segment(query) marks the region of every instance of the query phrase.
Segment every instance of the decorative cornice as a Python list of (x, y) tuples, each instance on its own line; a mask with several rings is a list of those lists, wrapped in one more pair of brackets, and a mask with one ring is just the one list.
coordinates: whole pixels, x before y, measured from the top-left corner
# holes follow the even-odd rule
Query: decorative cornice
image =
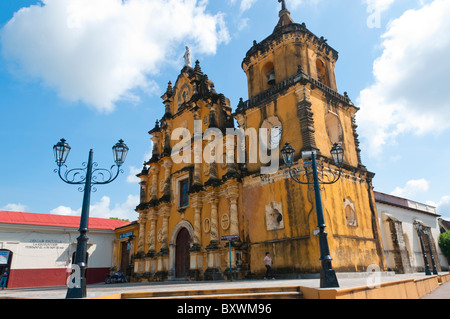
[(250, 58), (259, 52), (261, 54), (263, 54), (271, 49), (273, 43), (279, 43), (286, 39), (295, 38), (302, 38), (306, 39), (317, 47), (319, 51), (321, 51), (327, 55), (331, 54), (336, 62), (338, 59), (338, 52), (327, 44), (327, 40), (322, 37), (318, 37), (306, 28), (306, 23), (299, 24), (295, 23), (291, 23), (286, 25), (281, 26), (277, 26), (272, 34), (268, 37), (259, 43), (255, 41), (253, 46), (247, 53), (242, 63), (242, 66), (250, 64)]
[(266, 103), (284, 93), (289, 89), (299, 83), (303, 85), (310, 83), (312, 89), (320, 89), (326, 96), (328, 98), (336, 100), (341, 103), (346, 107), (351, 107), (360, 110), (351, 101), (348, 95), (342, 95), (303, 72), (302, 68), (299, 67), (298, 73), (280, 82), (273, 87), (251, 98), (245, 102), (241, 98), (234, 115), (243, 114), (249, 109), (261, 106)]

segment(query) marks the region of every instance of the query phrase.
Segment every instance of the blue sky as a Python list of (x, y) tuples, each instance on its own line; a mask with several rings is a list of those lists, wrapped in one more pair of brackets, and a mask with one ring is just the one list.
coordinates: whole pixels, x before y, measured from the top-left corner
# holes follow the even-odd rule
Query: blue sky
[[(126, 1), (114, 0), (1, 0), (0, 5), (0, 132), (1, 139), (0, 209), (43, 213), (76, 214), (80, 211), (82, 196), (77, 187), (64, 184), (54, 172), (53, 145), (64, 136), (72, 147), (67, 163), (72, 169), (87, 161), (89, 149), (94, 149), (94, 160), (102, 167), (110, 167), (113, 163), (111, 148), (121, 137), (131, 149), (123, 168), (125, 172), (112, 184), (99, 187), (91, 199), (93, 216), (136, 219), (135, 209), (140, 189), (135, 176), (150, 152), (151, 142), (148, 132), (164, 112), (161, 97), (170, 81), (175, 81), (183, 65), (184, 46), (190, 45), (194, 60), (199, 59), (203, 70), (215, 84), (216, 91), (226, 95), (234, 108), (241, 97), (247, 99), (246, 77), (241, 68), (242, 61), (253, 40), (261, 41), (271, 33), (277, 22), (280, 5), (276, 0), (227, 0), (221, 1), (169, 0)], [(450, 126), (449, 53), (450, 45), (449, 0), (285, 0), (295, 22), (305, 22), (309, 30), (328, 39), (328, 43), (339, 52), (336, 74), (339, 92), (347, 91), (350, 97), (361, 109), (358, 120), (363, 162), (369, 170), (377, 173), (374, 182), (375, 190), (438, 206), (439, 213), (450, 220), (450, 188), (446, 185), (450, 177), (450, 143), (448, 137)]]

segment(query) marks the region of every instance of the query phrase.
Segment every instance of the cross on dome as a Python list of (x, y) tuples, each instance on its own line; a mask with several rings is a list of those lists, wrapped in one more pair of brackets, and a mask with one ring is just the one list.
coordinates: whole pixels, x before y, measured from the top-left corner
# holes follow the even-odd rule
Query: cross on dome
[(285, 0), (278, 0), (279, 3), (282, 3), (282, 11), (285, 10), (287, 10), (286, 5), (286, 4)]

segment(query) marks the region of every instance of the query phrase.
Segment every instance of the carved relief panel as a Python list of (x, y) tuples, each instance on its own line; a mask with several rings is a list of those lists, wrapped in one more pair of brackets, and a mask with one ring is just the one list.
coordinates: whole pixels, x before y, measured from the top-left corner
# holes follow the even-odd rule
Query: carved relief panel
[(266, 229), (269, 231), (273, 230), (284, 229), (284, 219), (282, 207), (282, 204), (278, 202), (271, 202), (270, 204), (265, 206), (266, 212)]

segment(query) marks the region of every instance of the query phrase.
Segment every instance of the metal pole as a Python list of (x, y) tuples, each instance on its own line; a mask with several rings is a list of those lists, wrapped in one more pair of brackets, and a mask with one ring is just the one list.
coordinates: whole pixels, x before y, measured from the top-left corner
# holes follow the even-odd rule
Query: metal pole
[(87, 262), (86, 258), (87, 252), (87, 243), (88, 239), (87, 235), (89, 219), (90, 202), (93, 159), (93, 151), (91, 148), (89, 155), (86, 174), (82, 209), (79, 229), (80, 235), (77, 239), (76, 261), (75, 264), (79, 267), (80, 273), (79, 281), (75, 280), (80, 284), (73, 286), (69, 286), (65, 299), (86, 298), (86, 278)]
[(316, 156), (315, 152), (312, 152), (312, 163), (315, 195), (316, 211), (318, 221), (320, 252), (321, 256), (320, 258), (322, 265), (321, 273), (320, 278), (320, 288), (339, 288), (339, 284), (335, 272), (332, 268), (332, 259), (330, 255), (328, 242), (327, 238), (327, 234), (325, 231), (326, 226), (324, 220), (324, 216), (318, 176), (317, 165), (316, 160)]

